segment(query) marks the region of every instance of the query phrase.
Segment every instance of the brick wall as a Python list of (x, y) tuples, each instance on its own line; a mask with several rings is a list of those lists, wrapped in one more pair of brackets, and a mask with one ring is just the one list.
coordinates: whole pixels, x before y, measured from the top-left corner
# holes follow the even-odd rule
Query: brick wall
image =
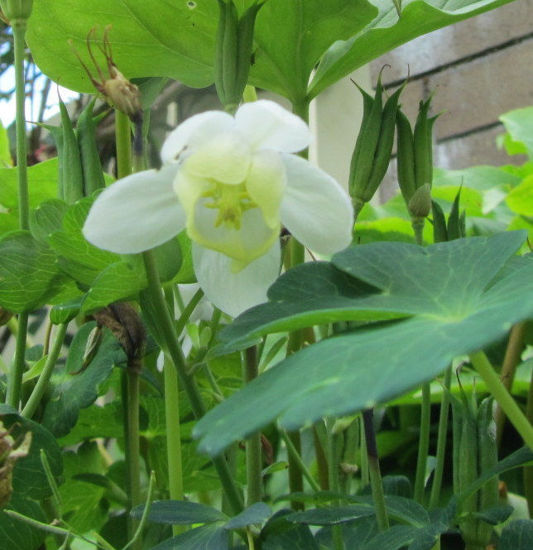
[[(504, 130), (498, 120), (500, 114), (515, 108), (533, 105), (533, 0), (517, 0), (495, 10), (418, 38), (388, 53), (371, 64), (371, 77), (374, 85), (378, 74), (384, 64), (391, 65), (383, 71), (383, 83), (392, 90), (410, 73), (410, 82), (401, 98), (405, 112), (414, 121), (419, 100), (434, 92), (433, 113), (444, 112), (435, 124), (435, 166), (457, 169), (477, 164), (497, 165), (511, 162), (510, 157), (496, 148), (495, 137)], [(388, 174), (389, 186), (395, 175)]]

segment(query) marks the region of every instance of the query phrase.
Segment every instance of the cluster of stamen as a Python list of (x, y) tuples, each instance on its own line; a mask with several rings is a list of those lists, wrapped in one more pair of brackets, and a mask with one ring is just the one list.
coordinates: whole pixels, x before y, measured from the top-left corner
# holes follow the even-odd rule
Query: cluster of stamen
[(211, 199), (211, 202), (205, 202), (203, 206), (214, 209), (218, 209), (218, 215), (215, 224), (215, 228), (223, 225), (229, 228), (233, 228), (239, 230), (241, 226), (242, 215), (247, 210), (258, 206), (250, 197), (247, 191), (244, 183), (236, 185), (225, 184), (215, 181), (211, 181), (212, 187), (201, 195), (201, 197)]

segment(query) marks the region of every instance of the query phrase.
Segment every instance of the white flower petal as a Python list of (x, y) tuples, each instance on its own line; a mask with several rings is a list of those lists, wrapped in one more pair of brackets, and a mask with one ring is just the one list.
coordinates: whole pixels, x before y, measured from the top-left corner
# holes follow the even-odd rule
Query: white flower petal
[(351, 243), (353, 223), (353, 210), (349, 196), (333, 178), (318, 168), (311, 165), (308, 161), (293, 155), (282, 155), (287, 171), (287, 186), (281, 206), (281, 220), (298, 241), (315, 252), (326, 255), (332, 254), (346, 247)]
[(164, 143), (161, 152), (161, 157), (163, 164), (174, 162), (180, 153), (193, 150), (198, 146), (203, 144), (208, 140), (212, 139), (216, 135), (231, 132), (235, 126), (235, 122), (232, 116), (222, 111), (208, 111), (188, 118), (169, 134)]
[(248, 172), (252, 158), (250, 147), (239, 133), (233, 131), (208, 139), (203, 143), (195, 148), (194, 152), (184, 160), (182, 168), (186, 173), (198, 178), (208, 178), (226, 184), (239, 184), (243, 182)]
[(245, 135), (252, 149), (271, 149), (288, 153), (295, 152), (305, 149), (309, 145), (311, 138), (310, 130), (304, 121), (272, 101), (266, 100), (259, 101), (243, 104), (238, 110), (235, 116), (237, 129)]
[(285, 179), (285, 167), (278, 152), (267, 150), (259, 151), (253, 156), (252, 164), (246, 182), (246, 188), (251, 198), (261, 210), (267, 224), (271, 227), (279, 227), (280, 217), (280, 206), (286, 184)]
[(199, 283), (208, 299), (217, 307), (231, 316), (236, 316), (245, 310), (267, 300), (267, 289), (275, 281), (279, 274), (281, 256), (279, 243), (277, 239), (267, 253), (251, 263), (245, 268), (237, 273), (233, 272), (231, 258), (212, 250), (206, 249), (194, 243), (192, 249), (195, 272)]
[(185, 214), (173, 189), (173, 180), (178, 169), (178, 165), (169, 165), (159, 171), (151, 170), (137, 173), (117, 181), (102, 192), (93, 204), (84, 225), (83, 234), (88, 241), (100, 248), (123, 254), (138, 253), (152, 248), (165, 242), (180, 232), (185, 227)]

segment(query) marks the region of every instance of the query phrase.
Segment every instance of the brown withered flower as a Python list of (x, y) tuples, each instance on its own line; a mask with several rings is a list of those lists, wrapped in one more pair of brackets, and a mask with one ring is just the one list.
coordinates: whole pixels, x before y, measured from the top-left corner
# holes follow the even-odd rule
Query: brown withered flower
[[(97, 31), (95, 26), (89, 32), (86, 39), (88, 54), (96, 70), (98, 78), (95, 78), (89, 68), (82, 59), (74, 47), (73, 50), (78, 59), (85, 70), (95, 88), (111, 106), (126, 114), (132, 121), (137, 123), (141, 120), (142, 114), (142, 109), (140, 101), (140, 93), (138, 87), (127, 79), (118, 69), (113, 60), (111, 45), (109, 39), (109, 33), (111, 29), (111, 25), (107, 25), (104, 30), (102, 41), (98, 41), (96, 34)], [(107, 75), (96, 60), (93, 49), (95, 45), (105, 58), (107, 66)], [(72, 40), (70, 44), (72, 47)]]
[(31, 443), (31, 432), (27, 432), (19, 442), (13, 438), (11, 434), (12, 428), (6, 429), (0, 419), (0, 508), (5, 507), (9, 502), (13, 490), (12, 485), (13, 470), (16, 462), (19, 458), (27, 456)]

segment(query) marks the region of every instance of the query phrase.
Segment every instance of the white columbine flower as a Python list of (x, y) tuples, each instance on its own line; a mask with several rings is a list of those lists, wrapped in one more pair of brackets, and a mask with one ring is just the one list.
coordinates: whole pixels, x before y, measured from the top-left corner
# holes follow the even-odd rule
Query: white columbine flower
[(352, 208), (348, 195), (333, 178), (293, 153), (303, 150), (310, 144), (310, 130), (301, 119), (272, 102), (263, 100), (242, 105), (234, 117), (222, 111), (206, 112), (192, 117), (175, 129), (165, 141), (161, 153), (163, 164), (162, 169), (139, 172), (118, 181), (103, 191), (92, 206), (82, 231), (89, 242), (101, 248), (123, 254), (143, 252), (165, 242), (185, 228), (193, 243), (192, 253), (196, 276), (207, 297), (218, 307), (230, 315), (236, 315), (254, 305), (265, 301), (267, 287), (278, 277), (280, 266), (279, 232), (282, 224), (305, 246), (320, 254), (329, 255), (348, 246), (351, 242)]

